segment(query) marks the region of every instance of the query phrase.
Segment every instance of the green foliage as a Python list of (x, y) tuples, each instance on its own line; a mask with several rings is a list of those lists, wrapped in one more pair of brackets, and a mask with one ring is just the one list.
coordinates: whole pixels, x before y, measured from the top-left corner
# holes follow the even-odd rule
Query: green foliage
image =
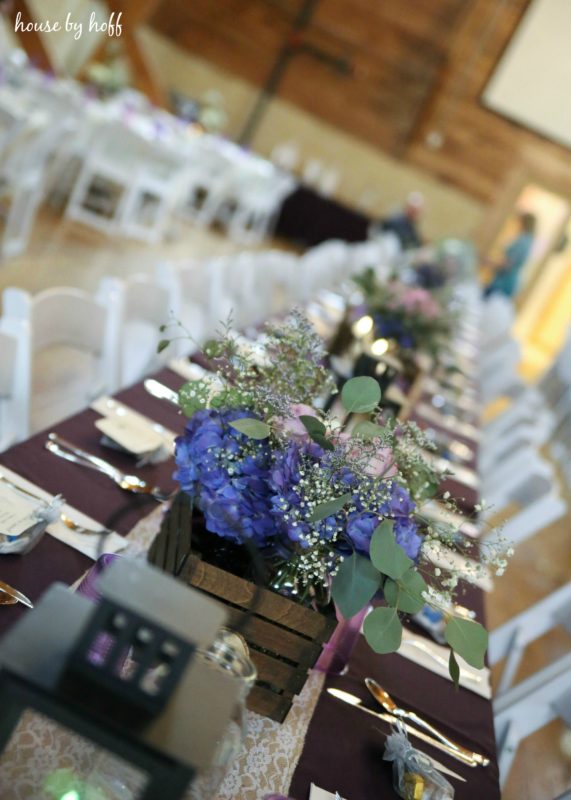
[(317, 522), (341, 511), (345, 504), (352, 499), (352, 493), (346, 493), (338, 497), (323, 503), (319, 504), (309, 516), (308, 521), (313, 522)]
[(183, 385), (180, 389), (178, 394), (179, 404), (183, 412), (187, 417), (191, 417), (196, 411), (206, 408), (208, 403), (208, 399), (211, 389), (207, 382), (203, 381), (190, 381)]
[(484, 666), (484, 658), (488, 643), (488, 634), (484, 627), (475, 621), (453, 617), (448, 622), (444, 631), (445, 638), (450, 647), (468, 663), (475, 668), (481, 670)]
[(230, 426), (250, 438), (257, 440), (262, 440), (268, 438), (271, 432), (270, 426), (260, 420), (249, 418), (242, 418), (229, 423)]
[(341, 394), (341, 402), (348, 413), (371, 413), (378, 405), (381, 398), (381, 391), (378, 383), (374, 378), (366, 376), (362, 376), (351, 379), (344, 384)]
[(163, 352), (170, 344), (170, 340), (166, 339), (163, 339), (159, 341), (157, 348), (157, 353), (159, 354)]
[(326, 426), (317, 418), (310, 415), (301, 415), (299, 418), (312, 440), (326, 450), (334, 451), (334, 446), (326, 435)]
[(345, 618), (349, 619), (363, 609), (380, 587), (381, 577), (379, 573), (367, 558), (354, 552), (351, 556), (344, 559), (341, 564), (337, 573), (334, 577), (332, 585), (332, 597)]
[(393, 531), (393, 522), (385, 519), (375, 530), (372, 537), (370, 547), (370, 557), (373, 564), (381, 573), (395, 580), (400, 578), (412, 567), (413, 563), (411, 559), (406, 555), (401, 547), (397, 543)]
[(373, 650), (380, 654), (384, 654), (395, 652), (400, 646), (402, 639), (402, 633), (403, 629), (396, 609), (391, 607), (380, 607), (373, 610), (365, 619), (363, 627), (363, 632), (368, 643)]
[(458, 689), (459, 687), (460, 673), (460, 669), (453, 650), (451, 648), (449, 656), (449, 673), (453, 681), (455, 688)]
[(416, 569), (412, 568), (407, 571), (396, 581), (390, 578), (386, 579), (383, 589), (385, 598), (388, 604), (397, 608), (403, 613), (412, 614), (418, 613), (425, 606), (425, 601), (422, 595), (427, 589), (427, 584)]
[(352, 429), (352, 435), (357, 438), (368, 440), (378, 438), (382, 438), (386, 433), (385, 428), (369, 420), (362, 420)]

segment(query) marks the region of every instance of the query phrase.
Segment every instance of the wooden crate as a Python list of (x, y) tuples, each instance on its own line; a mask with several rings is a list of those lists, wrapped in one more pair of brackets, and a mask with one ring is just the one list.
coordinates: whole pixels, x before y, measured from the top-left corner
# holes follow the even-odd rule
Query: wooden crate
[(334, 616), (326, 616), (267, 589), (261, 589), (251, 582), (204, 561), (195, 555), (186, 556), (191, 552), (191, 514), (180, 494), (162, 523), (161, 530), (149, 551), (149, 561), (211, 596), (228, 607), (230, 626), (239, 628), (247, 643), (258, 672), (257, 681), (248, 698), (248, 708), (279, 722), (284, 720), (292, 704), (294, 696), (300, 692), (307, 678), (308, 670), (314, 666), (321, 652), (323, 644), (330, 638), (337, 624)]

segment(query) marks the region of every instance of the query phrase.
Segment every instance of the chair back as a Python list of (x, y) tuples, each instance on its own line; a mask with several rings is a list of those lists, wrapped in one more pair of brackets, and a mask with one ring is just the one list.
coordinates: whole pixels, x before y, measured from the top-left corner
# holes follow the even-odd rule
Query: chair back
[(16, 320), (9, 320), (2, 318), (0, 322), (0, 452), (14, 443), (27, 437), (29, 430), (30, 375), (29, 344), (28, 329), (24, 323)]
[(75, 288), (61, 287), (47, 290), (34, 296), (19, 288), (7, 288), (3, 294), (4, 319), (12, 324), (22, 324), (25, 330), (29, 381), (33, 389), (34, 404), (30, 403), (28, 427), (31, 431), (52, 423), (86, 406), (93, 397), (115, 388), (117, 371), (116, 341), (113, 334), (112, 319), (112, 305), (105, 305), (86, 292)]
[(114, 311), (112, 328), (118, 344), (117, 349), (119, 353), (118, 377), (118, 387), (129, 385), (158, 369), (167, 362), (170, 355), (166, 350), (159, 355), (157, 348), (161, 337), (160, 327), (171, 321), (171, 301), (168, 289), (145, 275), (136, 275), (124, 281), (116, 278), (106, 278), (101, 281), (98, 292), (98, 297), (101, 302), (110, 304)]

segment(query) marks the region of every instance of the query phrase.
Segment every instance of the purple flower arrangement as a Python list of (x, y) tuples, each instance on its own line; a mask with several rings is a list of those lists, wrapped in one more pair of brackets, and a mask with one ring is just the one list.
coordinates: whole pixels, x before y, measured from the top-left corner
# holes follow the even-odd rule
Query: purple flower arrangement
[(410, 286), (397, 280), (392, 280), (385, 283), (378, 282), (373, 269), (368, 269), (354, 279), (365, 295), (364, 313), (370, 316), (372, 322), (370, 330), (375, 339), (381, 338), (394, 341), (405, 351), (424, 351), (435, 357), (450, 340), (454, 323), (454, 317), (441, 300), (436, 292), (419, 286)]
[[(176, 478), (182, 490), (192, 496), (210, 534), (235, 545), (254, 544), (268, 565), (271, 588), (301, 602), (317, 607), (333, 601), (346, 620), (365, 609), (375, 594), (382, 593), (388, 606), (375, 609), (365, 620), (364, 633), (376, 652), (391, 652), (398, 648), (402, 636), (401, 613), (417, 613), (437, 593), (423, 564), (423, 542), (439, 538), (438, 530), (421, 517), (418, 506), (435, 492), (441, 477), (419, 453), (428, 443), (416, 426), (385, 418), (381, 404), (381, 391), (377, 380), (366, 376), (350, 379), (342, 388), (335, 414), (319, 411), (334, 389), (333, 379), (324, 367), (325, 355), (322, 343), (302, 315), (296, 314), (277, 328), (269, 328), (262, 339), (265, 356), (260, 357), (260, 342), (250, 349), (229, 331), (204, 349), (214, 371), (186, 384), (179, 393), (180, 405), (189, 418), (184, 432), (176, 441)], [(457, 638), (461, 648), (476, 622), (458, 621), (465, 630)], [(452, 542), (452, 534), (446, 530), (440, 538)], [(471, 662), (480, 661), (479, 649)]]

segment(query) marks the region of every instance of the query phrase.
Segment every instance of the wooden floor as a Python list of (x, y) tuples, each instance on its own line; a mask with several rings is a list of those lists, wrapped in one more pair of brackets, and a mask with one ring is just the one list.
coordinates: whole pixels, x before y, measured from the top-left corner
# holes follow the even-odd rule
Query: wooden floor
[[(94, 290), (103, 276), (127, 276), (136, 272), (150, 273), (159, 260), (205, 258), (237, 251), (239, 247), (222, 236), (183, 224), (165, 244), (153, 247), (131, 241), (109, 238), (75, 223), (61, 221), (60, 217), (45, 210), (37, 222), (30, 247), (22, 257), (0, 264), (0, 290), (13, 284), (34, 292), (53, 286), (65, 285)], [(496, 580), (495, 590), (487, 597), (488, 624), (492, 629), (571, 579), (571, 518), (568, 517), (532, 538), (519, 547), (505, 576)], [(503, 800), (552, 800), (571, 785), (571, 745), (567, 747), (569, 754), (565, 759), (560, 744), (564, 729), (562, 724), (554, 723), (530, 738), (521, 745)], [(518, 681), (570, 649), (571, 639), (565, 632), (556, 631), (529, 647), (518, 677)]]
[[(571, 513), (565, 517), (519, 545), (505, 575), (495, 581), (494, 591), (487, 596), (487, 613), (489, 629), (493, 629), (571, 580)], [(571, 733), (561, 721), (555, 721), (527, 739), (520, 746), (503, 796), (504, 800), (553, 800), (566, 790), (571, 789)], [(516, 678), (517, 683), (571, 650), (571, 636), (564, 629), (556, 629), (532, 644), (528, 647)], [(571, 509), (571, 493), (568, 488), (563, 489), (568, 504)], [(493, 669), (493, 685), (497, 684), (498, 669)], [(550, 457), (546, 449), (544, 455)]]

